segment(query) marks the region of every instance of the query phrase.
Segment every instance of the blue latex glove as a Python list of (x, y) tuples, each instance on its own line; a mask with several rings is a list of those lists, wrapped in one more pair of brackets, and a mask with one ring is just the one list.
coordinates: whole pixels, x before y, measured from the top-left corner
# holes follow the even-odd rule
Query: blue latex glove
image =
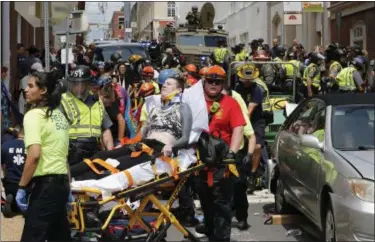
[(72, 202), (76, 201), (75, 200), (73, 195), (71, 191), (69, 194), (67, 205), (67, 211), (71, 211), (72, 209), (71, 201)]
[(26, 211), (28, 207), (26, 191), (25, 189), (18, 189), (16, 196), (16, 202), (21, 211), (24, 212)]

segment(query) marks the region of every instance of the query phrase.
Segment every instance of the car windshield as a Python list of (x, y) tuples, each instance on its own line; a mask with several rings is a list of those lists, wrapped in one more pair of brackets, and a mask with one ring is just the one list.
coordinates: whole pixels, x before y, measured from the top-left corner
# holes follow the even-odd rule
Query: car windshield
[(217, 46), (217, 42), (220, 40), (226, 41), (226, 38), (222, 36), (205, 36), (204, 38), (205, 42), (205, 46), (208, 47), (215, 47)]
[(332, 141), (334, 149), (345, 150), (365, 150), (374, 149), (374, 119), (375, 105), (346, 105), (344, 106), (338, 106), (334, 107), (332, 113)]
[(133, 54), (141, 55), (143, 58), (147, 58), (148, 57), (144, 47), (140, 46), (100, 46), (98, 47), (102, 49), (103, 56), (105, 61), (110, 61), (110, 57), (113, 53), (117, 52), (121, 55), (121, 59), (124, 60), (128, 60), (129, 56), (130, 56)]
[(204, 44), (203, 36), (199, 36), (185, 35), (180, 35), (178, 38), (178, 43), (179, 45), (192, 46), (203, 46)]

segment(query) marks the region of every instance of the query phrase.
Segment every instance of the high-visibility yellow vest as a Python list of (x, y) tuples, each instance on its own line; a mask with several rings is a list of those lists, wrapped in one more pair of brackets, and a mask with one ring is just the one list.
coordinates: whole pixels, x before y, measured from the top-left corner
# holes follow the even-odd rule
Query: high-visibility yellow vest
[(235, 59), (235, 61), (246, 61), (247, 55), (248, 55), (245, 49), (243, 49), (240, 53), (236, 54)]
[(71, 93), (67, 92), (62, 95), (61, 103), (64, 109), (71, 124), (69, 131), (69, 135), (70, 139), (85, 138), (97, 137), (101, 137), (101, 127), (105, 109), (103, 104), (101, 100), (98, 100), (93, 106), (89, 107), (83, 102), (77, 98)]
[(278, 57), (277, 57), (272, 60), (275, 62), (282, 62), (282, 59)]
[(269, 95), (269, 91), (267, 85), (259, 78), (257, 78), (253, 80), (265, 93), (265, 94), (262, 105), (264, 111), (270, 111), (271, 109), (270, 99)]
[[(293, 78), (293, 77), (296, 73), (296, 77), (299, 78), (300, 76), (300, 68), (301, 62), (297, 60), (291, 60), (288, 62), (294, 65), (285, 64), (286, 74), (287, 78)], [(296, 67), (292, 66), (295, 65)], [(297, 68), (297, 70), (294, 69)]]
[(356, 70), (356, 68), (351, 66), (350, 67), (344, 68), (336, 77), (336, 81), (338, 85), (340, 90), (351, 91), (353, 91), (357, 89), (353, 76), (353, 74)]
[(329, 74), (331, 74), (333, 68), (338, 67), (337, 70), (338, 68), (338, 72), (337, 74), (342, 70), (342, 66), (339, 62), (335, 61), (330, 65), (329, 70)]
[(215, 57), (215, 61), (218, 63), (223, 64), (225, 59), (225, 57), (228, 51), (227, 48), (223, 47), (221, 48), (215, 48), (214, 53)]
[(320, 90), (321, 88), (320, 83), (320, 79), (321, 75), (319, 69), (317, 65), (313, 63), (312, 63), (305, 69), (303, 77), (303, 82), (306, 87), (307, 85), (307, 78), (309, 71), (312, 68), (316, 68), (314, 69), (318, 70), (318, 74), (312, 79), (312, 85), (319, 89)]

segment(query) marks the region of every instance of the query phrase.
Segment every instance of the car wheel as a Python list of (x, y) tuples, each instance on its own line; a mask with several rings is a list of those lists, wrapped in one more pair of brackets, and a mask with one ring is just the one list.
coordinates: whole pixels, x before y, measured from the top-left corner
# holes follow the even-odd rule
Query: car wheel
[(325, 218), (324, 234), (325, 240), (323, 241), (334, 242), (336, 241), (336, 231), (334, 215), (332, 209), (332, 208), (330, 204), (327, 210)]
[(277, 182), (276, 186), (275, 199), (275, 207), (276, 213), (285, 214), (293, 212), (293, 208), (292, 207), (286, 200), (284, 196), (284, 187), (282, 182), (279, 177), (276, 182)]

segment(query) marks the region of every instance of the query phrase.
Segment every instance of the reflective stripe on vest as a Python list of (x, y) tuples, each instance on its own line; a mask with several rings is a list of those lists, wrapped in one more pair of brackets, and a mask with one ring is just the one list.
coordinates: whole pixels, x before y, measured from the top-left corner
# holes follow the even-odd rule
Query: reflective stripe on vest
[(303, 82), (306, 87), (307, 85), (307, 79), (308, 73), (310, 69), (311, 68), (315, 67), (315, 68), (318, 72), (318, 73), (312, 80), (312, 85), (319, 89), (319, 90), (321, 89), (320, 82), (320, 75), (321, 77), (319, 69), (315, 64), (312, 63), (305, 69), (303, 77)]
[(101, 131), (101, 127), (104, 114), (104, 106), (101, 100), (97, 101), (91, 108), (89, 107), (69, 92), (62, 94), (62, 101), (61, 103), (70, 121), (71, 125), (69, 131), (69, 135), (71, 139), (81, 138), (100, 137), (102, 132)]
[(271, 107), (269, 95), (269, 91), (267, 86), (261, 79), (257, 78), (253, 81), (265, 92), (266, 95), (264, 96), (262, 106), (264, 111), (270, 111), (271, 109)]
[[(293, 64), (297, 67), (292, 66), (294, 65), (285, 64), (286, 72), (287, 79), (288, 78), (293, 78), (294, 75), (296, 75), (296, 77), (300, 77), (300, 65), (301, 63), (299, 61), (295, 60), (290, 60), (289, 63)], [(294, 73), (295, 70), (293, 69), (297, 68), (296, 72)]]
[(340, 90), (344, 90), (347, 91), (352, 90), (352, 91), (357, 89), (357, 88), (354, 81), (353, 74), (356, 70), (356, 68), (352, 67), (349, 67), (345, 68), (337, 75), (336, 80)]
[(216, 62), (218, 63), (222, 63), (220, 64), (224, 63), (225, 56), (227, 52), (227, 49), (225, 48), (215, 48), (214, 53)]

